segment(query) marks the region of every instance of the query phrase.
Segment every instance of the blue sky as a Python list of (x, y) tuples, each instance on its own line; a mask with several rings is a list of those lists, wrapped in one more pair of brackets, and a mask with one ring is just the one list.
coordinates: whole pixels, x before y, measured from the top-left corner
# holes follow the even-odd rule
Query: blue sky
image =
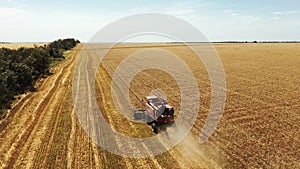
[(189, 0), (185, 1), (171, 0), (154, 0), (150, 1), (142, 0), (129, 1), (123, 0), (106, 1), (94, 0), (86, 1), (64, 0), (58, 1), (42, 0), (0, 0), (0, 41), (21, 42), (52, 41), (59, 38), (73, 37), (83, 41), (87, 41), (100, 29), (106, 25), (123, 17), (135, 14), (151, 12), (167, 14), (175, 16), (185, 20), (195, 26), (211, 41), (248, 40), (300, 40), (300, 1), (296, 0), (254, 0), (250, 1), (234, 0)]

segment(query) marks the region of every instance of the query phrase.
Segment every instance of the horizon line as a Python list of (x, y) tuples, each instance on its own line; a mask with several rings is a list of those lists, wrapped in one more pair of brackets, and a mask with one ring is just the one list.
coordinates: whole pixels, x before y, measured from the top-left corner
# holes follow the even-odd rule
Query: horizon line
[[(120, 44), (137, 43), (150, 43), (148, 44), (155, 43), (300, 43), (300, 40), (224, 40), (220, 41), (201, 41), (183, 42), (179, 42), (173, 41), (175, 42), (166, 41), (162, 41), (144, 42), (139, 42), (141, 41), (135, 42), (87, 42), (83, 41), (79, 43), (93, 43), (110, 44), (118, 43)], [(26, 43), (30, 44), (35, 43), (50, 43), (53, 41), (37, 41), (33, 42), (25, 41), (6, 41), (8, 42), (3, 41), (5, 42), (0, 42), (0, 44), (11, 44)], [(63, 37), (62, 39), (64, 39)]]

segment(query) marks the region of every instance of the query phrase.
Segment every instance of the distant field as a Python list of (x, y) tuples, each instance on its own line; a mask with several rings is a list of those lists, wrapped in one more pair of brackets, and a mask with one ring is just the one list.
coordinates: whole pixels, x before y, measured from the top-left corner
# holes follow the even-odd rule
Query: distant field
[(1, 44), (0, 42), (0, 48), (6, 48), (13, 49), (17, 49), (21, 47), (31, 48), (35, 46), (42, 46), (48, 43), (40, 42), (38, 43), (5, 43)]

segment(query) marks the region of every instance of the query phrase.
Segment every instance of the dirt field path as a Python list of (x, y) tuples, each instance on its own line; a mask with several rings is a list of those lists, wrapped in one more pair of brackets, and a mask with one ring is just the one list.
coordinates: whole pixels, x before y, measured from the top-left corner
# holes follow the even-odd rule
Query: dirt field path
[(58, 130), (65, 130), (59, 127), (64, 111), (64, 108), (71, 83), (70, 81), (75, 60), (79, 50), (77, 49), (70, 53), (65, 61), (55, 68), (54, 73), (48, 79), (47, 77), (37, 92), (29, 94), (24, 100), (20, 101), (12, 111), (10, 116), (1, 122), (3, 124), (7, 124), (1, 132), (1, 146), (0, 151), (1, 157), (0, 168), (10, 168), (14, 167), (18, 168), (23, 167), (33, 167), (40, 168), (46, 164), (48, 159), (52, 158), (51, 149), (56, 145), (54, 145), (57, 135)]

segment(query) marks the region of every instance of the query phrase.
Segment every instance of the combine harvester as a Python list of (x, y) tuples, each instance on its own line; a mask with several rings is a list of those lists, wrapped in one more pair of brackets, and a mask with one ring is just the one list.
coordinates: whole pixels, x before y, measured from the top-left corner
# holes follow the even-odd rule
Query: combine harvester
[(175, 124), (174, 117), (174, 109), (168, 104), (166, 100), (159, 98), (156, 96), (148, 96), (145, 98), (146, 102), (144, 102), (144, 99), (142, 100), (143, 104), (143, 109), (141, 110), (134, 110), (133, 112), (135, 121), (136, 120), (144, 120), (149, 126), (150, 124), (154, 133), (158, 134), (161, 127)]

